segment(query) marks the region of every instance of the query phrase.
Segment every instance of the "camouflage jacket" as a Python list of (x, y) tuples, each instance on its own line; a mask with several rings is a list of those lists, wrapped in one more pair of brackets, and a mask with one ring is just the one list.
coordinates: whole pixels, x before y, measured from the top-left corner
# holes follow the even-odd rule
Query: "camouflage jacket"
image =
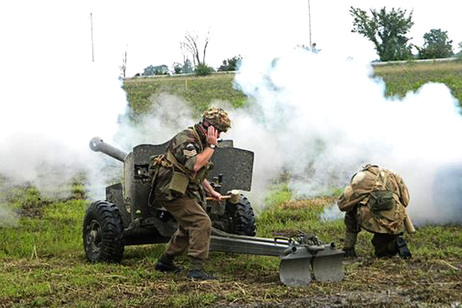
[[(210, 162), (205, 166), (195, 173), (193, 169), (197, 159), (197, 155), (203, 152), (206, 142), (206, 136), (199, 128), (198, 123), (194, 126), (184, 130), (173, 137), (169, 142), (165, 154), (153, 157), (152, 167), (151, 165), (153, 175), (150, 201), (170, 201), (183, 196), (196, 200), (203, 206), (205, 206), (205, 193), (202, 182), (206, 179), (208, 172), (213, 166)], [(187, 185), (184, 194), (172, 189), (172, 178), (175, 173), (183, 175)]]
[[(370, 231), (379, 233), (398, 234), (404, 231), (404, 220), (406, 213), (404, 208), (408, 206), (410, 199), (409, 192), (407, 186), (399, 175), (389, 170), (380, 168), (375, 165), (367, 165), (362, 171), (355, 174), (339, 199), (337, 203), (341, 211), (349, 211), (357, 209), (357, 213), (361, 226), (365, 229)], [(374, 193), (378, 191), (388, 191), (393, 200), (389, 208), (383, 209), (374, 208), (373, 203)]]

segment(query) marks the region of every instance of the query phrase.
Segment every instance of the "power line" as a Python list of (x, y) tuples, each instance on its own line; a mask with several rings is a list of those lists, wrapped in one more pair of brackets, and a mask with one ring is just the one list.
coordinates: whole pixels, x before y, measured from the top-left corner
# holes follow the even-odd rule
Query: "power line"
[(308, 6), (308, 13), (309, 29), (309, 48), (312, 48), (312, 44), (311, 31), (311, 15), (310, 4), (310, 0), (307, 0)]
[(91, 40), (92, 56), (92, 62), (94, 62), (94, 48), (93, 31), (93, 22), (92, 13), (90, 13), (91, 29)]

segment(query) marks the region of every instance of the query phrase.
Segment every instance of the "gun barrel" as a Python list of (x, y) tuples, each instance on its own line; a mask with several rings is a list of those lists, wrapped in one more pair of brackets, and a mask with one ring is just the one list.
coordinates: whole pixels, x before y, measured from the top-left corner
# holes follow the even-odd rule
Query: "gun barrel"
[(90, 140), (90, 144), (89, 144), (91, 149), (96, 152), (101, 152), (118, 160), (122, 162), (124, 162), (125, 157), (129, 154), (111, 145), (106, 143), (99, 137), (95, 137)]

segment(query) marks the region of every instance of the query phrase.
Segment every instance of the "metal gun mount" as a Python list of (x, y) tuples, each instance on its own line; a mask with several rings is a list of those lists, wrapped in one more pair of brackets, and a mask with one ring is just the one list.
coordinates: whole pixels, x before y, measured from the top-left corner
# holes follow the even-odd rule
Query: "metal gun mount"
[(343, 278), (342, 263), (344, 252), (336, 247), (333, 243), (326, 245), (313, 236), (309, 237), (302, 235), (296, 240), (289, 238), (277, 237), (273, 239), (229, 234), (216, 229), (212, 229), (211, 247), (210, 250), (215, 251), (244, 254), (271, 256), (280, 257), (279, 277), (282, 283), (289, 286), (301, 286), (308, 285), (312, 279), (323, 282), (334, 281), (341, 281)]
[[(86, 256), (91, 262), (110, 261), (121, 262), (125, 245), (167, 243), (177, 228), (176, 222), (165, 209), (148, 207), (147, 202), (150, 189), (150, 181), (147, 181), (150, 156), (164, 153), (167, 143), (158, 145), (144, 144), (135, 146), (132, 152), (128, 153), (106, 143), (99, 136), (90, 140), (90, 148), (95, 151), (102, 152), (124, 163), (124, 182), (112, 185), (106, 188), (106, 200), (92, 203), (85, 214), (83, 234)], [(243, 194), (234, 192), (219, 210), (214, 210), (212, 205), (207, 204), (207, 211), (213, 224), (210, 250), (231, 253), (273, 256), (280, 258), (280, 281), (286, 285), (294, 286), (307, 285), (313, 279), (321, 281), (339, 281), (343, 279), (342, 262), (344, 252), (333, 244), (325, 245), (315, 237), (300, 236), (296, 239), (280, 237), (274, 239), (255, 237), (255, 223), (253, 211), (249, 201)], [(214, 178), (224, 178), (219, 182), (221, 191), (226, 192), (235, 189), (250, 191), (253, 165), (253, 153), (242, 149), (234, 148), (231, 140), (221, 141), (212, 158), (215, 167), (209, 175)], [(103, 228), (109, 220), (114, 230), (107, 231)]]

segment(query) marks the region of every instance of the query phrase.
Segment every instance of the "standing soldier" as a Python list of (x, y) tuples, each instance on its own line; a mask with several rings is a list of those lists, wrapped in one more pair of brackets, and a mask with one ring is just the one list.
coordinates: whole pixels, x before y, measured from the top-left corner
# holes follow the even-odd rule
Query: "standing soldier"
[(180, 132), (169, 141), (166, 154), (154, 157), (152, 168), (153, 175), (152, 186), (149, 201), (151, 206), (163, 207), (169, 211), (176, 220), (179, 227), (170, 240), (165, 251), (156, 264), (155, 269), (164, 272), (179, 272), (180, 268), (173, 263), (175, 257), (187, 252), (190, 263), (190, 268), (187, 277), (201, 280), (216, 279), (203, 270), (203, 261), (208, 258), (211, 232), (211, 221), (205, 210), (206, 206), (206, 193), (216, 201), (222, 200), (223, 196), (214, 190), (206, 178), (209, 171), (212, 167), (211, 158), (217, 146), (217, 140), (222, 132), (226, 132), (231, 124), (226, 112), (220, 108), (210, 108), (204, 112), (202, 121)]
[(407, 186), (399, 175), (389, 170), (380, 168), (379, 166), (370, 164), (365, 166), (362, 170), (354, 175), (337, 202), (340, 210), (346, 212), (344, 221), (346, 226), (345, 242), (344, 245), (345, 257), (356, 257), (355, 246), (358, 233), (362, 228), (374, 234), (372, 241), (375, 251), (375, 257), (384, 257), (393, 256), (397, 254), (403, 258), (411, 258), (411, 254), (402, 235), (404, 230), (404, 221), (407, 215), (405, 208), (408, 206), (410, 197)]

